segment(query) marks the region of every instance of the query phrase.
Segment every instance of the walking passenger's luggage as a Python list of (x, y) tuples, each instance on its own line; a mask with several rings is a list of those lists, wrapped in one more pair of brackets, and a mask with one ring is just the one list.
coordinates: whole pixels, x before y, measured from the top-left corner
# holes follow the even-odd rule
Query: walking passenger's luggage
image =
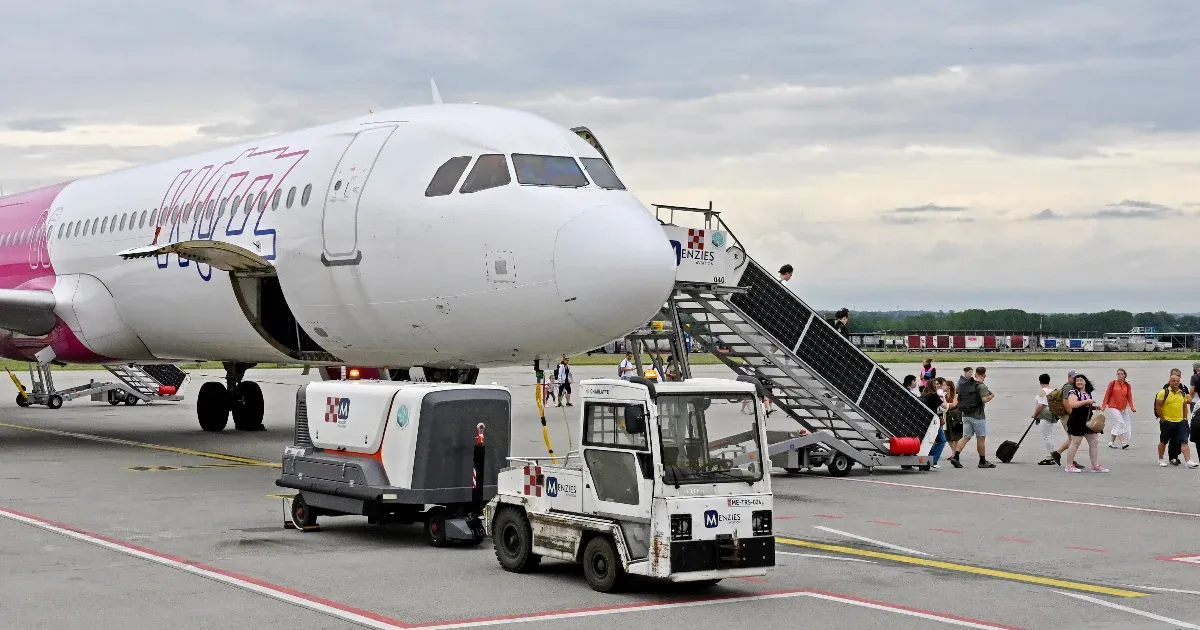
[(1061, 388), (1051, 391), (1047, 396), (1047, 405), (1050, 411), (1055, 417), (1060, 418), (1067, 416), (1068, 414), (1064, 404), (1064, 396)]
[(998, 448), (996, 452), (997, 459), (1004, 463), (1009, 463), (1015, 455), (1021, 443), (1029, 432), (1033, 425), (1038, 420), (1034, 419), (1029, 425), (1019, 441), (1015, 442), (1008, 440), (1004, 441)]

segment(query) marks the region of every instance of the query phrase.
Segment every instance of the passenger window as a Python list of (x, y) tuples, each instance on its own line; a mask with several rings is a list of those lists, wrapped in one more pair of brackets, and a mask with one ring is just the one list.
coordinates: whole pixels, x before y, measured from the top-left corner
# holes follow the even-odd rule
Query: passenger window
[(264, 191), (259, 193), (258, 200), (258, 210), (260, 213), (265, 211), (267, 205), (268, 197), (267, 193)]
[(425, 192), (426, 197), (444, 196), (451, 194), (471, 160), (470, 156), (458, 156), (450, 159), (441, 165), (436, 171)]
[(138, 229), (144, 228), (146, 222), (147, 216), (147, 211), (143, 210), (140, 215), (140, 219), (138, 225)]
[(286, 202), (286, 208), (289, 209), (292, 207), (295, 197), (297, 189), (293, 185), (289, 190), (287, 195)]
[(91, 219), (91, 229), (89, 235), (96, 235), (98, 229), (100, 225), (100, 220), (95, 218)]
[(62, 240), (64, 231), (65, 225), (65, 224), (59, 224), (57, 232), (57, 238)]
[(76, 222), (75, 227), (73, 234), (73, 237), (77, 237), (80, 236), (81, 229), (84, 225), (84, 222)]
[(303, 190), (301, 200), (301, 206), (307, 206), (309, 201), (312, 189), (312, 184), (307, 184)]
[(276, 189), (272, 196), (271, 207), (272, 211), (277, 210), (279, 206), (281, 198), (281, 189)]
[(585, 157), (580, 159), (583, 165), (591, 179), (598, 187), (610, 190), (626, 190), (625, 186), (619, 179), (609, 164), (604, 160), (600, 158), (589, 158)]
[(486, 154), (480, 156), (466, 178), (460, 189), (460, 193), (472, 193), (509, 184), (511, 179), (505, 156), (501, 154)]
[(185, 224), (190, 218), (193, 205), (191, 203), (185, 205), (182, 219)]
[(334, 186), (334, 190), (335, 192), (340, 190), (342, 185), (342, 180), (338, 180), (335, 184)]
[(123, 231), (126, 226), (128, 215), (127, 213), (123, 213), (120, 218), (120, 225), (119, 229)]
[(156, 225), (156, 221), (158, 213), (158, 209), (156, 208), (151, 210), (149, 220), (149, 224), (152, 226)]
[(244, 214), (249, 214), (252, 207), (254, 203), (254, 197), (248, 194), (244, 201)]
[(226, 197), (221, 200), (219, 210), (222, 215), (225, 210), (227, 206), (229, 198), (227, 197)]
[(576, 161), (572, 157), (520, 154), (512, 154), (512, 160), (518, 183), (525, 185), (547, 186), (576, 188), (588, 185), (588, 181)]
[(235, 196), (231, 205), (231, 214), (236, 213), (240, 206), (241, 198), (240, 196)]
[(100, 232), (102, 234), (103, 234), (107, 231), (108, 223), (108, 217), (104, 217), (104, 218), (101, 225)]
[(586, 445), (635, 450), (648, 450), (645, 431), (639, 434), (631, 434), (625, 431), (624, 405), (617, 405), (595, 404), (590, 403), (586, 405), (583, 443)]

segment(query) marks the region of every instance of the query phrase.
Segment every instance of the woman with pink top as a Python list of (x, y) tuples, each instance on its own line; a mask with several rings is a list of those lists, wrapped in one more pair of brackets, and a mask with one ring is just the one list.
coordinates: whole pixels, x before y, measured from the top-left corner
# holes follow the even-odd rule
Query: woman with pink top
[[(1116, 373), (1116, 379), (1110, 382), (1106, 389), (1103, 401), (1102, 408), (1106, 413), (1106, 417), (1112, 420), (1111, 436), (1109, 448), (1117, 448), (1128, 449), (1130, 446), (1133, 414), (1136, 410), (1130, 384), (1127, 380), (1127, 372), (1123, 369), (1118, 369)], [(1118, 446), (1118, 441), (1123, 443)]]

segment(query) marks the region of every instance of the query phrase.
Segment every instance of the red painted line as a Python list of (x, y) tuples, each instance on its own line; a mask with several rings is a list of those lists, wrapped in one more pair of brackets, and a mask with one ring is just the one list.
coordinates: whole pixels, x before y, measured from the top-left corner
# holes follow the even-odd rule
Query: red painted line
[(1078, 550), (1099, 553), (1108, 553), (1108, 551), (1103, 549), (1092, 548), (1079, 546), (1067, 546), (1068, 549)]
[(999, 537), (998, 540), (1002, 541), (1020, 543), (1027, 544), (1037, 542), (1034, 540), (1024, 539), (1012, 537)]
[(883, 525), (890, 526), (900, 526), (900, 524), (895, 522), (876, 520), (871, 520), (867, 522)]
[(907, 484), (851, 477), (836, 478), (825, 475), (812, 475), (811, 478), (843, 482), (861, 483), (913, 489), (1002, 498), (1067, 505), (1091, 507), (1169, 516), (1179, 516), (1200, 519), (1200, 513), (1195, 513), (1098, 503), (1018, 495), (913, 484)]
[(835, 515), (819, 514), (817, 514), (813, 516), (815, 516), (820, 518), (833, 519), (840, 519), (843, 517)]
[(1196, 565), (1200, 565), (1200, 554), (1184, 554), (1180, 555), (1156, 556), (1155, 559), (1162, 561), (1169, 561)]
[(797, 518), (796, 516), (777, 516), (776, 515), (775, 520), (789, 520)]
[(962, 534), (966, 533), (962, 530), (952, 529), (932, 528), (928, 531), (952, 534)]
[(765, 583), (767, 580), (757, 577), (749, 576), (737, 578), (738, 580), (754, 583)]

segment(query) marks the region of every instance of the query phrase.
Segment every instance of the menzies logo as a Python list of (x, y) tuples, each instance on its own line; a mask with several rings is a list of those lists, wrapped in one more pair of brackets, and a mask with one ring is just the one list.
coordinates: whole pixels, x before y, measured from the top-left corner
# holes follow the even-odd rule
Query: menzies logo
[(341, 397), (327, 397), (325, 418), (325, 422), (335, 422), (340, 426), (344, 426), (349, 414), (350, 399)]
[(724, 522), (739, 523), (741, 519), (741, 514), (733, 514), (721, 515), (715, 510), (707, 510), (704, 514), (704, 523), (706, 528), (716, 528), (719, 524)]
[(546, 477), (545, 483), (546, 489), (546, 495), (553, 498), (559, 496), (560, 493), (567, 496), (576, 496), (577, 492), (577, 487), (572, 484), (568, 484), (560, 483), (556, 477)]

